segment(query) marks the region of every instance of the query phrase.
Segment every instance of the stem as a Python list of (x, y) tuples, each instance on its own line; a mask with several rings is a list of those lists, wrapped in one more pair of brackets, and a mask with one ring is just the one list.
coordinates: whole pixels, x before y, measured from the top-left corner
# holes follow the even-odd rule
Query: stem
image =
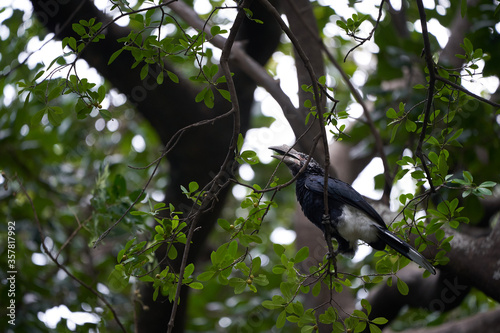
[(424, 44), (425, 61), (429, 72), (429, 85), (426, 104), (424, 112), (424, 118), (421, 132), (415, 154), (420, 158), (421, 162), (432, 192), (435, 193), (435, 188), (428, 168), (425, 161), (422, 149), (426, 134), (426, 130), (429, 120), (435, 87), (436, 77), (434, 69), (434, 64), (432, 57), (428, 31), (427, 27), (425, 10), (423, 5), (422, 0), (416, 0), (417, 4), (422, 28), (422, 33)]

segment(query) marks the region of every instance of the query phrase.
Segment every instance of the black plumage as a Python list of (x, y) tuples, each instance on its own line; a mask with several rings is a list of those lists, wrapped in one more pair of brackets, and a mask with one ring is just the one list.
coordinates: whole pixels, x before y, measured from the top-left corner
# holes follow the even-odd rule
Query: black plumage
[[(434, 267), (420, 253), (407, 243), (401, 240), (394, 234), (388, 230), (383, 219), (370, 204), (368, 204), (360, 194), (348, 184), (337, 179), (328, 177), (328, 205), (330, 221), (328, 225), (330, 235), (336, 239), (338, 243), (337, 251), (345, 255), (352, 256), (356, 249), (358, 240), (362, 240), (377, 250), (384, 250), (387, 245), (432, 273), (436, 274)], [(325, 227), (323, 223), (324, 213), (324, 170), (315, 160), (311, 158), (308, 165), (298, 176), (296, 180), (296, 192), (297, 198), (306, 217), (325, 233)], [(310, 158), (305, 154), (297, 151), (283, 144), (283, 146), (269, 147), (280, 155), (272, 156), (283, 161), (295, 177)]]

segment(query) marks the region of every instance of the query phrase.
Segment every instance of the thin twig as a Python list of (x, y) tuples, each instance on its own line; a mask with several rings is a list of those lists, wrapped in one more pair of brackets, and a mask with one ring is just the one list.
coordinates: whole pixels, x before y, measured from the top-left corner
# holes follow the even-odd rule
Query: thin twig
[(119, 319), (117, 313), (109, 302), (98, 292), (93, 288), (84, 282), (71, 273), (64, 265), (60, 264), (51, 252), (47, 247), (45, 241), (46, 237), (37, 214), (36, 209), (32, 200), (32, 199), (23, 185), (20, 179), (16, 175), (16, 179), (19, 184), (21, 189), (23, 193), (27, 198), (29, 202), (34, 215), (35, 222), (41, 239), (41, 244), (43, 249), (45, 253), (50, 259), (57, 267), (65, 272), (69, 277), (88, 290), (102, 301), (108, 308), (111, 312), (115, 320), (123, 332), (127, 332), (125, 328)]
[[(227, 170), (233, 160), (234, 152), (237, 146), (237, 141), (240, 130), (240, 114), (238, 100), (234, 84), (229, 67), (229, 60), (232, 46), (235, 40), (237, 32), (247, 14), (241, 9), (247, 7), (247, 1), (243, 1), (240, 5), (239, 10), (223, 49), (220, 61), (220, 66), (227, 82), (228, 90), (230, 94), (232, 107), (231, 112), (233, 116), (233, 134), (231, 142), (226, 158), (222, 164), (220, 170), (210, 183), (210, 189), (200, 205), (194, 204), (190, 217), (192, 217), (188, 232), (186, 236), (186, 242), (179, 272), (179, 278), (170, 316), (167, 333), (171, 333), (174, 327), (176, 313), (178, 308), (179, 301), (182, 285), (182, 279), (187, 263), (191, 242), (194, 232), (203, 212), (201, 208), (206, 206), (210, 206), (216, 198), (221, 186), (219, 181), (227, 174)], [(229, 184), (229, 182), (225, 182), (222, 184)]]
[(375, 23), (375, 25), (369, 34), (368, 37), (364, 38), (360, 38), (354, 35), (351, 36), (355, 39), (360, 40), (360, 42), (355, 46), (349, 50), (344, 58), (344, 62), (345, 62), (350, 53), (356, 49), (357, 48), (361, 46), (367, 41), (371, 39), (378, 26), (380, 22), (383, 10), (383, 5), (385, 1), (386, 0), (382, 0), (380, 4), (379, 9), (378, 17)]
[[(332, 236), (329, 227), (330, 222), (328, 185), (329, 175), (328, 171), (330, 164), (330, 158), (329, 153), (328, 140), (324, 123), (322, 101), (320, 97), (320, 89), (318, 83), (318, 79), (314, 71), (314, 69), (309, 59), (303, 49), (299, 41), (281, 17), (281, 16), (274, 6), (266, 0), (258, 0), (273, 16), (287, 36), (291, 41), (310, 76), (314, 97), (314, 102), (316, 106), (316, 110), (320, 128), (320, 137), (322, 140), (324, 151), (324, 179), (323, 198), (324, 208), (323, 219), (326, 223), (324, 231), (326, 241), (330, 255), (333, 260), (335, 268), (335, 273), (337, 275), (335, 254), (333, 250), (331, 239)], [(315, 142), (313, 149), (317, 143)]]
[(480, 101), (488, 104), (494, 107), (499, 108), (500, 108), (500, 104), (498, 104), (485, 98), (473, 93), (462, 86), (455, 83), (445, 78), (438, 75), (435, 75), (435, 79), (453, 87), (454, 88), (461, 91), (466, 94), (475, 98)]
[(429, 74), (429, 85), (427, 97), (427, 101), (424, 112), (424, 118), (422, 126), (422, 129), (415, 154), (420, 160), (430, 186), (432, 192), (434, 193), (435, 189), (430, 172), (426, 164), (426, 161), (423, 154), (422, 148), (426, 135), (426, 128), (427, 128), (430, 116), (430, 112), (432, 105), (435, 87), (436, 77), (434, 69), (434, 61), (433, 63), (429, 37), (429, 33), (427, 28), (426, 15), (422, 0), (416, 0), (422, 28), (422, 35), (424, 43), (425, 62), (426, 62)]

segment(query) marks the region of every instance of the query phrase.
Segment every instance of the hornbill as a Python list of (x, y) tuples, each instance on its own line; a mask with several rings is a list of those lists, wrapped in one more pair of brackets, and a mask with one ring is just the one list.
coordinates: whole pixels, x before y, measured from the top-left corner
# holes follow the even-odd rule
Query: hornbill
[[(297, 151), (286, 145), (269, 147), (280, 155), (272, 155), (287, 165), (293, 176), (296, 176), (309, 159), (308, 164), (296, 179), (296, 196), (306, 217), (326, 234), (330, 235), (338, 241), (338, 248), (336, 252), (352, 257), (356, 249), (358, 240), (362, 240), (377, 250), (384, 250), (387, 245), (432, 273), (436, 274), (435, 268), (430, 264), (424, 256), (407, 243), (401, 240), (388, 230), (384, 221), (371, 205), (367, 203), (359, 193), (348, 184), (332, 177), (328, 177), (328, 197), (329, 221), (324, 222), (324, 179), (325, 171), (316, 161), (305, 154)], [(329, 228), (325, 231), (325, 226)]]

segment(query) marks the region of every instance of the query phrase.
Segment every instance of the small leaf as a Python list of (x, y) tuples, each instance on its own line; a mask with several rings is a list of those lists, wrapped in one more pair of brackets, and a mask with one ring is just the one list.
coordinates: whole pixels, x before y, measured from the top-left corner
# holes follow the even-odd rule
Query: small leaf
[(36, 125), (40, 124), (41, 121), (47, 110), (47, 107), (44, 108), (36, 113), (35, 114), (31, 119), (31, 125)]
[(391, 119), (395, 119), (397, 118), (397, 114), (395, 110), (392, 108), (391, 108), (386, 112), (386, 116)]
[(119, 50), (114, 52), (110, 57), (109, 62), (108, 60), (108, 65), (109, 65), (122, 53), (124, 49), (123, 48)]
[(465, 179), (470, 183), (474, 182), (473, 181), (473, 177), (469, 171), (463, 171), (463, 175), (464, 179)]
[(202, 282), (210, 280), (214, 275), (216, 273), (213, 271), (206, 271), (208, 272), (204, 272), (199, 275), (198, 274), (197, 280)]
[(200, 91), (196, 96), (195, 98), (195, 102), (197, 102), (197, 103), (202, 101), (203, 100), (206, 93), (207, 88), (206, 87)]
[(307, 247), (302, 247), (297, 253), (295, 257), (295, 263), (301, 262), (302, 261), (309, 257), (309, 248)]
[(215, 36), (220, 33), (221, 29), (220, 26), (215, 25), (210, 28), (210, 32), (212, 36)]
[(163, 83), (164, 79), (164, 73), (163, 71), (159, 73), (156, 79), (157, 82), (160, 86)]
[(486, 181), (482, 183), (478, 186), (482, 188), (489, 187), (493, 187), (497, 185), (497, 183), (492, 181)]
[(54, 108), (56, 107), (49, 107), (48, 110), (48, 119), (51, 125), (55, 126), (53, 127), (59, 126), (62, 120), (62, 117), (60, 116), (60, 112), (57, 111), (59, 110)]
[(370, 333), (382, 333), (381, 329), (377, 326), (374, 324), (370, 323), (369, 325)]
[(390, 142), (391, 144), (394, 140), (397, 133), (398, 127), (399, 127), (401, 123), (399, 123), (395, 125), (392, 130), (391, 138)]
[(417, 128), (417, 124), (409, 119), (407, 119), (405, 123), (406, 130), (409, 132), (415, 132)]
[(278, 329), (283, 327), (285, 325), (286, 321), (286, 312), (284, 309), (279, 315), (276, 322), (276, 326)]
[(99, 110), (99, 113), (104, 120), (108, 121), (112, 119), (112, 115), (111, 115), (110, 111), (104, 109), (100, 109), (102, 110)]
[(189, 286), (189, 287), (193, 289), (200, 290), (204, 288), (202, 287), (204, 287), (202, 283), (198, 282), (193, 282), (187, 285)]
[(172, 72), (167, 70), (167, 74), (171, 81), (175, 83), (179, 83), (179, 79), (177, 75), (176, 74)]
[(461, 3), (461, 17), (464, 18), (466, 16), (467, 12), (467, 0), (462, 0)]
[(409, 291), (409, 289), (407, 285), (404, 281), (399, 278), (397, 278), (397, 287), (399, 291), (402, 295), (407, 295)]
[(86, 34), (85, 28), (80, 24), (74, 23), (72, 25), (73, 30), (79, 35), (82, 36)]
[(373, 323), (379, 325), (383, 325), (387, 323), (389, 321), (385, 318), (383, 317), (380, 317), (376, 318), (370, 321)]
[(149, 65), (147, 64), (145, 64), (142, 68), (140, 73), (140, 77), (142, 81), (143, 80), (147, 77), (149, 69)]
[(220, 93), (223, 98), (230, 102), (231, 102), (231, 97), (229, 91), (224, 89), (218, 89), (217, 87), (217, 91)]

